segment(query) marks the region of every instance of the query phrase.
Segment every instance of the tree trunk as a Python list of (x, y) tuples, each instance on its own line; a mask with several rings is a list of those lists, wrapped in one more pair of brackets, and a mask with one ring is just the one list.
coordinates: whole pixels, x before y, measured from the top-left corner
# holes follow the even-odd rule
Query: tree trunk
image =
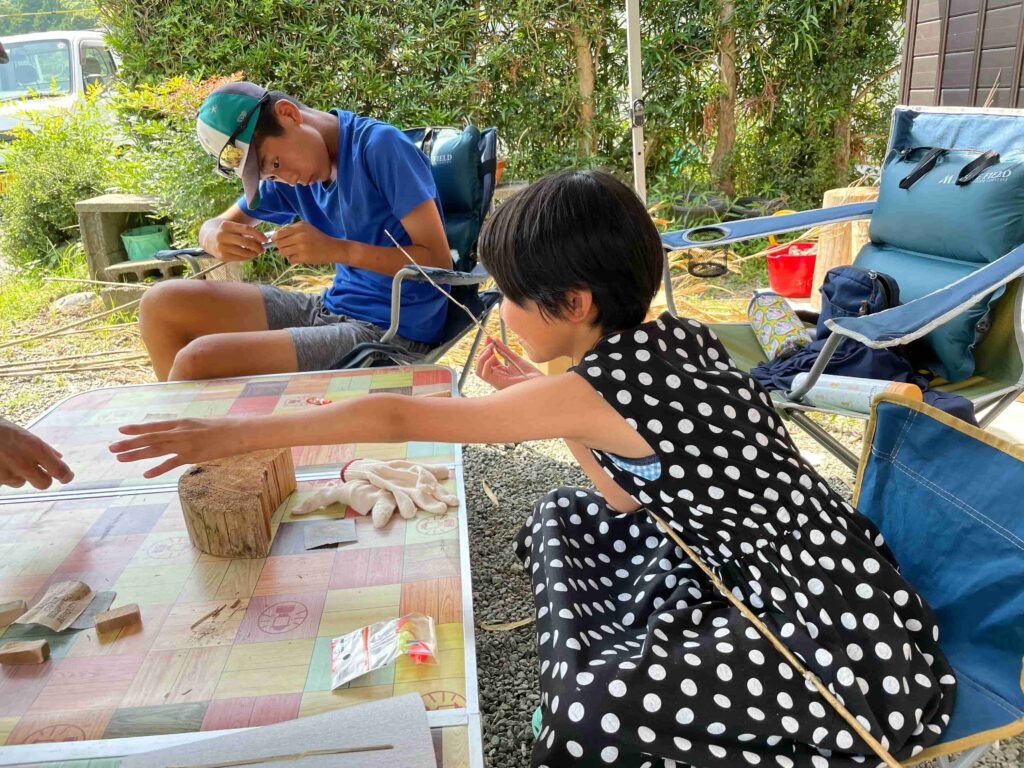
[(594, 128), (595, 107), (594, 103), (595, 71), (590, 39), (577, 25), (571, 27), (576, 56), (577, 81), (580, 98), (580, 126), (578, 136), (578, 151), (581, 158), (588, 158), (597, 152), (597, 138)]
[(833, 163), (835, 186), (843, 186), (848, 178), (851, 155), (852, 129), (851, 131), (852, 115), (849, 111), (834, 119), (833, 132), (838, 143), (833, 158)]
[(722, 0), (719, 13), (720, 27), (717, 51), (717, 59), (720, 89), (717, 109), (718, 129), (717, 139), (711, 162), (711, 172), (719, 188), (728, 195), (735, 195), (734, 174), (732, 164), (732, 155), (736, 140), (736, 118), (738, 83), (737, 61), (738, 53), (735, 28), (731, 24), (731, 19), (734, 9), (734, 0)]

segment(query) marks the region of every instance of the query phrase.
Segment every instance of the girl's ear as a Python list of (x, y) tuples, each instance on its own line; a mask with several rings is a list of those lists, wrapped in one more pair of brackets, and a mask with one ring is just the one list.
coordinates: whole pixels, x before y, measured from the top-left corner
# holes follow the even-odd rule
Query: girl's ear
[(569, 321), (575, 323), (585, 323), (592, 326), (597, 313), (591, 290), (584, 288), (569, 290), (566, 295), (567, 310), (564, 317)]

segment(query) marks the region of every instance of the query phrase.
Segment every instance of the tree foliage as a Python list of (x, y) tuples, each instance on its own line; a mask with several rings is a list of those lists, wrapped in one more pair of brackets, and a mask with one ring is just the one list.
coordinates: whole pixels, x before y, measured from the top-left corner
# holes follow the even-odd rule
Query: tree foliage
[(59, 30), (81, 30), (94, 28), (99, 24), (96, 3), (91, 0), (0, 0), (0, 36)]
[[(404, 126), (472, 122), (499, 126), (512, 175), (528, 179), (568, 165), (602, 165), (628, 176), (630, 159), (624, 14), (621, 0), (493, 0), (363, 0), (236, 0), (219, 4), (201, 0), (99, 0), (130, 81), (155, 84), (177, 74), (203, 78), (242, 70), (249, 79), (288, 91), (314, 107), (342, 107)], [(848, 182), (854, 162), (878, 162), (895, 93), (892, 69), (899, 61), (903, 0), (643, 0), (642, 15), (648, 175), (655, 190), (670, 195), (688, 188), (716, 188), (748, 194), (787, 195), (793, 204), (815, 204), (825, 189)]]

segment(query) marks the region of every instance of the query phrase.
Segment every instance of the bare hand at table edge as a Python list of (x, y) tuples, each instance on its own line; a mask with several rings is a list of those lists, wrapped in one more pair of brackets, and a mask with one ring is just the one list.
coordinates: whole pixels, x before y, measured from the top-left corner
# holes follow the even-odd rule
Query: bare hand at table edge
[[(488, 336), (484, 349), (479, 356), (475, 368), (475, 372), (478, 377), (496, 389), (501, 390), (516, 384), (535, 378), (543, 376), (542, 372), (502, 342), (492, 337)], [(505, 364), (500, 361), (499, 356), (505, 358)]]
[(4, 419), (0, 419), (0, 485), (8, 485), (14, 487), (21, 487), (27, 482), (35, 488), (41, 490), (48, 489), (54, 479), (65, 484), (73, 480), (74, 474), (62, 459), (62, 455), (44, 441), (23, 428)]

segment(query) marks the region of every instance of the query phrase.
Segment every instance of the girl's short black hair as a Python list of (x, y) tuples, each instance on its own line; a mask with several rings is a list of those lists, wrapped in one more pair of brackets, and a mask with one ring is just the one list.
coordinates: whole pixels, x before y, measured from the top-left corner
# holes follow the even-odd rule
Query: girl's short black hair
[(535, 302), (543, 313), (558, 318), (567, 307), (567, 292), (576, 289), (590, 289), (597, 312), (597, 323), (606, 334), (642, 324), (662, 276), (664, 253), (658, 232), (643, 203), (633, 191), (608, 173), (594, 170), (568, 170), (546, 176), (498, 207), (485, 224), (480, 235), (479, 256), (505, 297), (521, 306), (527, 299)]

